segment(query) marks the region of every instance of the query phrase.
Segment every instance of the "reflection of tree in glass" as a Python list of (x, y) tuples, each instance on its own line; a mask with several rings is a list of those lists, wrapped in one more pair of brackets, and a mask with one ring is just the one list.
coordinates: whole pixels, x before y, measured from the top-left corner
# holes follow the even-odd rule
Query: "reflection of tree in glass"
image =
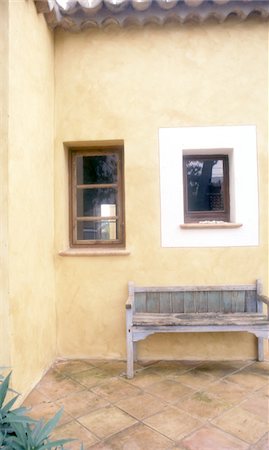
[(210, 193), (212, 184), (212, 173), (213, 167), (217, 162), (217, 160), (209, 159), (202, 160), (186, 160), (187, 178), (188, 204), (190, 211), (206, 211), (211, 209), (209, 203), (209, 198), (208, 194)]
[(84, 216), (101, 216), (101, 204), (110, 204), (116, 205), (116, 190), (111, 188), (102, 188), (97, 185), (117, 183), (117, 155), (113, 154), (114, 155), (88, 156), (83, 158), (83, 176), (85, 184), (97, 184), (96, 188), (84, 190), (83, 201), (84, 208), (83, 209)]
[(117, 180), (117, 155), (113, 155), (95, 156), (88, 156), (83, 158), (83, 176), (85, 184), (100, 184), (115, 183)]

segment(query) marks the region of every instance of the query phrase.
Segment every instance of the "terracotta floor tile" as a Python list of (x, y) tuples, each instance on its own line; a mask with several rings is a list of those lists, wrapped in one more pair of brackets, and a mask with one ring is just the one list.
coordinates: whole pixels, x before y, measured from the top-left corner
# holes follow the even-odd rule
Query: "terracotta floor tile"
[(144, 420), (143, 422), (160, 433), (166, 436), (171, 439), (178, 441), (183, 438), (187, 435), (201, 426), (201, 422), (187, 414), (182, 411), (180, 411), (176, 408), (169, 406), (162, 411)]
[(60, 373), (54, 367), (50, 369), (49, 369), (43, 377), (41, 381), (39, 382), (37, 386), (40, 384), (47, 384), (53, 382), (53, 383), (58, 382), (59, 382), (65, 379), (65, 375)]
[(206, 392), (197, 392), (191, 396), (187, 398), (183, 398), (174, 406), (176, 406), (184, 410), (193, 416), (201, 419), (205, 419), (209, 420), (219, 415), (232, 406), (227, 403), (222, 401), (217, 398)]
[(146, 370), (151, 372), (158, 373), (162, 376), (172, 376), (170, 377), (176, 376), (185, 372), (192, 369), (198, 365), (198, 363), (190, 363), (178, 361), (159, 361), (153, 364), (148, 368)]
[(88, 430), (80, 424), (73, 420), (67, 424), (57, 428), (51, 435), (51, 439), (57, 440), (58, 439), (75, 439), (77, 440), (66, 444), (65, 447), (66, 449), (75, 450), (81, 450), (81, 443), (83, 443), (83, 450), (87, 450), (94, 444), (98, 443), (98, 439)]
[[(48, 402), (46, 403), (42, 403), (35, 406), (31, 408), (31, 410), (29, 414), (33, 419), (44, 419), (44, 421), (48, 421), (50, 419), (60, 410), (59, 406), (52, 402)], [(71, 421), (73, 419), (72, 418), (67, 412), (63, 411), (62, 415), (59, 422), (59, 425), (61, 425)]]
[(242, 370), (242, 371), (236, 373), (232, 375), (227, 377), (226, 380), (232, 382), (239, 384), (246, 387), (251, 390), (256, 390), (268, 384), (268, 377), (262, 376), (255, 373), (251, 373), (251, 372), (246, 370)]
[(23, 403), (23, 406), (30, 408), (37, 405), (41, 403), (46, 403), (50, 401), (44, 394), (36, 389), (33, 389), (30, 393), (25, 399)]
[(106, 360), (102, 359), (89, 359), (91, 360), (87, 360), (85, 361), (89, 361), (91, 365), (97, 368), (101, 367), (102, 366), (106, 363)]
[(259, 375), (269, 376), (269, 361), (266, 361), (260, 362), (257, 361), (248, 366), (246, 370), (250, 372), (253, 372)]
[(136, 362), (140, 365), (138, 366), (144, 367), (148, 367), (155, 364), (159, 362), (159, 359), (158, 361), (154, 360), (139, 360)]
[(135, 424), (137, 421), (132, 418), (128, 415), (119, 409), (113, 406), (110, 406), (105, 408), (101, 408), (79, 418), (78, 421), (84, 426), (97, 436), (98, 438), (103, 439), (120, 431)]
[(224, 379), (212, 384), (207, 388), (207, 392), (231, 404), (234, 404), (242, 401), (250, 395), (249, 389), (245, 386), (240, 385), (235, 383), (229, 382), (225, 379)]
[[(176, 445), (172, 447), (171, 446), (171, 450), (186, 450), (186, 447), (183, 447), (183, 445), (178, 444)], [(200, 450), (202, 450), (201, 448)]]
[(205, 373), (215, 377), (217, 378), (221, 378), (233, 373), (246, 365), (246, 363), (242, 362), (237, 362), (223, 361), (217, 362), (219, 361), (214, 361), (212, 362), (208, 362), (201, 364), (198, 369), (197, 367), (197, 372)]
[(206, 426), (196, 431), (190, 436), (182, 440), (183, 449), (188, 450), (246, 450), (250, 447), (248, 444), (243, 442), (235, 437), (228, 434), (214, 427), (210, 426)]
[(119, 401), (129, 396), (134, 396), (138, 395), (141, 391), (140, 389), (132, 385), (127, 382), (120, 379), (115, 378), (111, 378), (110, 380), (91, 389), (91, 391), (103, 397), (110, 402), (114, 403)]
[(63, 407), (65, 411), (73, 417), (77, 418), (90, 412), (101, 407), (109, 406), (109, 404), (104, 398), (100, 397), (89, 391), (85, 390), (80, 392), (69, 395), (57, 401), (57, 405), (59, 405), (59, 407)]
[(237, 437), (250, 444), (255, 443), (268, 431), (268, 426), (255, 415), (239, 407), (237, 407), (230, 410), (219, 417), (213, 420), (212, 424), (213, 423), (225, 431)]
[(127, 382), (135, 386), (142, 388), (144, 388), (150, 385), (160, 381), (163, 380), (163, 376), (157, 373), (153, 372), (149, 372), (146, 370), (141, 370), (143, 371), (138, 371), (132, 379), (127, 379)]
[(51, 400), (55, 401), (56, 400), (61, 398), (71, 393), (76, 392), (83, 390), (82, 386), (74, 381), (68, 378), (64, 377), (56, 371), (53, 371), (48, 374), (41, 380), (37, 386), (38, 391), (42, 393)]
[[(57, 361), (25, 401), (25, 405), (34, 407), (32, 416), (39, 418), (43, 416), (47, 421), (63, 406), (64, 412), (61, 422), (55, 432), (61, 431), (60, 437), (74, 436), (84, 441), (84, 450), (107, 450), (111, 449), (134, 450), (166, 449), (171, 450), (223, 450), (268, 450), (268, 422), (267, 424), (269, 394), (268, 371), (269, 362), (260, 363), (252, 361), (210, 361), (139, 361), (136, 365), (136, 375), (131, 381), (125, 377), (126, 361), (86, 360)], [(67, 446), (65, 450), (80, 450), (79, 442)]]
[(141, 392), (137, 396), (125, 399), (117, 403), (116, 406), (123, 410), (132, 416), (139, 420), (143, 419), (156, 413), (163, 409), (166, 405), (162, 401), (151, 395), (146, 393)]
[(164, 380), (149, 386), (145, 388), (146, 391), (158, 397), (164, 401), (168, 403), (176, 403), (179, 399), (185, 395), (191, 395), (193, 392), (193, 390), (187, 386), (176, 381), (168, 379), (164, 379)]
[(241, 403), (240, 407), (254, 414), (259, 417), (259, 419), (263, 421), (268, 424), (269, 424), (269, 395), (265, 393), (264, 389), (260, 391), (257, 391), (250, 397), (246, 400)]
[(71, 378), (82, 385), (88, 388), (90, 388), (97, 385), (110, 378), (110, 375), (104, 371), (98, 368), (91, 368), (91, 369), (77, 373), (71, 374)]
[(93, 368), (93, 365), (87, 360), (63, 360), (65, 361), (60, 361), (54, 366), (56, 370), (60, 373), (64, 375), (69, 375), (84, 371), (88, 369)]
[(146, 426), (142, 424), (137, 424), (115, 435), (108, 439), (103, 443), (93, 447), (97, 450), (124, 450), (165, 450), (171, 449), (172, 444), (173, 444), (171, 440), (152, 430)]
[(250, 450), (269, 450), (269, 433), (266, 433), (261, 439), (259, 442), (252, 446), (251, 446)]
[(122, 361), (106, 361), (102, 366), (98, 366), (107, 373), (110, 377), (124, 375), (126, 372), (126, 362)]
[(206, 386), (213, 382), (217, 381), (217, 378), (208, 373), (204, 373), (198, 370), (195, 369), (182, 374), (181, 374), (177, 377), (177, 381), (181, 382), (182, 383), (195, 389), (201, 389), (201, 387)]

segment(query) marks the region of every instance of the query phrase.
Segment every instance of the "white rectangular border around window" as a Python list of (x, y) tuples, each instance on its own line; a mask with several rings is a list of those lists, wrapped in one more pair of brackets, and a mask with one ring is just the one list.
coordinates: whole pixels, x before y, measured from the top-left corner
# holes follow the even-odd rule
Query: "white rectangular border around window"
[[(256, 126), (220, 126), (216, 127), (194, 127), (172, 128), (160, 128), (159, 133), (161, 201), (161, 239), (162, 247), (204, 247), (257, 246), (259, 242), (259, 222), (256, 131)], [(194, 154), (194, 151), (198, 154), (228, 154), (229, 158), (230, 192), (230, 200), (231, 222), (242, 225), (238, 227), (202, 228), (198, 226), (192, 229), (180, 227), (184, 222), (184, 205), (182, 161), (184, 154)]]

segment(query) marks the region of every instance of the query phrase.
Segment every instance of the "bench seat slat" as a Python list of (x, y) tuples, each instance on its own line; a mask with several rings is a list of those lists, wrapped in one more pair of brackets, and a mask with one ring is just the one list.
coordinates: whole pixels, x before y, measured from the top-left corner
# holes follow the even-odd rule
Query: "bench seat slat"
[(177, 325), (188, 326), (201, 326), (206, 325), (210, 326), (217, 325), (250, 325), (269, 324), (269, 321), (265, 315), (261, 314), (236, 313), (228, 314), (215, 313), (183, 314), (167, 314), (163, 313), (153, 314), (148, 314), (138, 313), (133, 316), (133, 325), (136, 326), (173, 326)]

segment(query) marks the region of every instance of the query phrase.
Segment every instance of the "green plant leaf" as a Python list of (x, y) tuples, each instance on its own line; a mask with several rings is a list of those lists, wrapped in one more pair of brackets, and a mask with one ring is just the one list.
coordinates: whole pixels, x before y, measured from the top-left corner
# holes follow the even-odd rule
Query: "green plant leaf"
[(36, 433), (34, 431), (34, 434), (36, 438), (38, 443), (45, 440), (56, 426), (62, 414), (62, 409), (58, 411), (53, 418), (48, 421), (42, 428), (38, 427)]
[(8, 403), (6, 403), (2, 409), (3, 412), (6, 412), (11, 409), (14, 404), (19, 396), (20, 395), (16, 395), (15, 397), (11, 399)]
[(26, 446), (25, 445), (27, 444), (27, 438), (25, 425), (24, 427), (23, 424), (19, 423), (14, 423), (13, 426), (13, 430), (15, 431), (16, 435), (16, 437), (14, 437), (10, 440), (12, 440), (12, 444), (15, 443)]
[(51, 441), (49, 442), (44, 445), (41, 446), (43, 447), (38, 447), (43, 450), (48, 449), (56, 448), (61, 447), (65, 444), (76, 440), (74, 439), (61, 439), (63, 440)]
[(3, 380), (0, 386), (0, 406), (1, 408), (3, 404), (6, 397), (8, 391), (9, 385), (11, 374), (11, 372), (10, 372), (7, 377)]
[(34, 438), (34, 439), (38, 440), (39, 439), (39, 435), (43, 427), (44, 423), (42, 419), (38, 421), (37, 422), (35, 426), (32, 430), (32, 434)]
[(22, 406), (23, 407), (20, 407), (16, 408), (11, 411), (10, 412), (20, 415), (26, 415), (23, 413), (30, 411), (27, 408)]
[[(35, 420), (25, 414), (28, 410), (24, 407), (20, 407), (12, 409), (18, 397), (18, 394), (4, 405), (9, 386), (11, 374), (10, 372), (6, 378), (1, 376), (0, 381), (0, 449), (9, 450), (50, 450), (63, 449), (66, 443), (74, 441), (76, 439), (61, 439), (53, 441), (49, 439), (50, 434), (56, 426), (62, 414), (62, 410), (58, 411), (46, 424), (41, 420)], [(81, 446), (81, 450), (83, 450), (83, 446)]]
[(5, 450), (23, 450), (28, 447), (24, 447), (17, 443), (13, 441), (11, 441), (9, 446), (7, 446), (6, 445)]
[(36, 420), (31, 418), (27, 416), (15, 414), (14, 411), (11, 411), (6, 417), (6, 423), (9, 422), (10, 424), (19, 423), (25, 424), (25, 425), (29, 423), (33, 424), (36, 423)]

